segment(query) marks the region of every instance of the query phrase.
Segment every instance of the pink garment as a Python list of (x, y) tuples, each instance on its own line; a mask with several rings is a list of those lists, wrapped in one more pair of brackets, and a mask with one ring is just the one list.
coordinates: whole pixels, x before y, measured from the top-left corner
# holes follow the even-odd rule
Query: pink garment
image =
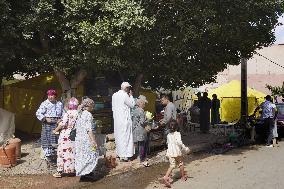
[(74, 159), (75, 155), (75, 151), (74, 146), (75, 148), (75, 142), (70, 140), (69, 138), (71, 130), (72, 130), (76, 123), (76, 121), (78, 117), (78, 111), (76, 110), (69, 110), (64, 114), (62, 122), (59, 124), (63, 125), (63, 127), (60, 133), (59, 140), (58, 140), (57, 161), (57, 170), (58, 172), (69, 173), (75, 173), (75, 161)]

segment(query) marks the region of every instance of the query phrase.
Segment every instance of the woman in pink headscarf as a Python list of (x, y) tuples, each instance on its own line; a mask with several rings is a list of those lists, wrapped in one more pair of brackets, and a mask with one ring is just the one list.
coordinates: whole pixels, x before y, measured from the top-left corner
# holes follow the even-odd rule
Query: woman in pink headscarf
[(74, 148), (75, 142), (70, 135), (71, 132), (74, 128), (78, 117), (78, 113), (77, 109), (79, 104), (77, 99), (73, 97), (69, 100), (68, 104), (68, 108), (67, 112), (63, 115), (63, 118), (59, 125), (53, 132), (55, 135), (60, 129), (60, 135), (58, 140), (57, 159), (57, 171), (53, 176), (57, 178), (61, 178), (63, 173), (66, 174), (75, 174), (75, 162), (74, 160), (75, 152)]

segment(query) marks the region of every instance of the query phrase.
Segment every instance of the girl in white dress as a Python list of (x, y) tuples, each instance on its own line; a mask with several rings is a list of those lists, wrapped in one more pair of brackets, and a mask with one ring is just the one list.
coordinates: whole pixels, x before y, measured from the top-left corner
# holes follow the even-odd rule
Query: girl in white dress
[(168, 148), (166, 154), (168, 156), (170, 164), (170, 166), (167, 171), (165, 175), (162, 180), (164, 184), (168, 187), (172, 186), (171, 185), (172, 180), (170, 177), (171, 174), (173, 169), (177, 166), (180, 168), (181, 179), (185, 181), (187, 180), (187, 177), (184, 170), (183, 158), (182, 157), (182, 152), (189, 153), (189, 148), (184, 145), (181, 139), (181, 135), (180, 132), (177, 131), (178, 127), (178, 123), (174, 120), (170, 122), (169, 126), (170, 132), (167, 136), (167, 142)]

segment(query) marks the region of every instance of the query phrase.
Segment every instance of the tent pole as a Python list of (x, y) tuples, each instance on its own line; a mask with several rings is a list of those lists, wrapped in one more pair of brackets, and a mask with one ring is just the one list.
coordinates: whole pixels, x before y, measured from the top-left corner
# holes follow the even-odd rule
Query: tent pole
[(244, 129), (245, 128), (247, 124), (248, 108), (247, 88), (247, 60), (244, 58), (242, 58), (241, 61), (241, 125)]

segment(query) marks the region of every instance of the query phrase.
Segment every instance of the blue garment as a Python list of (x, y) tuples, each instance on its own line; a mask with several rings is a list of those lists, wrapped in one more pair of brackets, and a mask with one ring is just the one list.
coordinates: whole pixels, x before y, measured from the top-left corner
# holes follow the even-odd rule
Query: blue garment
[(262, 117), (263, 119), (270, 118), (274, 118), (274, 111), (272, 110), (276, 109), (276, 105), (271, 102), (266, 100), (265, 102), (261, 103), (260, 107), (262, 110)]
[(41, 103), (41, 104), (39, 108), (36, 113), (36, 117), (41, 121), (43, 121), (44, 118), (60, 118), (62, 117), (63, 109), (63, 105), (60, 101), (50, 102), (48, 99)]
[(45, 118), (51, 118), (51, 122), (49, 123), (43, 122), (41, 134), (41, 146), (44, 152), (44, 155), (47, 157), (55, 155), (55, 150), (53, 145), (57, 143), (58, 137), (52, 133), (52, 129), (53, 131), (55, 129), (57, 125), (56, 124), (58, 120), (62, 117), (63, 109), (63, 105), (60, 101), (50, 102), (48, 99), (41, 103), (41, 104), (39, 108), (36, 113), (36, 117), (41, 121), (44, 121)]

